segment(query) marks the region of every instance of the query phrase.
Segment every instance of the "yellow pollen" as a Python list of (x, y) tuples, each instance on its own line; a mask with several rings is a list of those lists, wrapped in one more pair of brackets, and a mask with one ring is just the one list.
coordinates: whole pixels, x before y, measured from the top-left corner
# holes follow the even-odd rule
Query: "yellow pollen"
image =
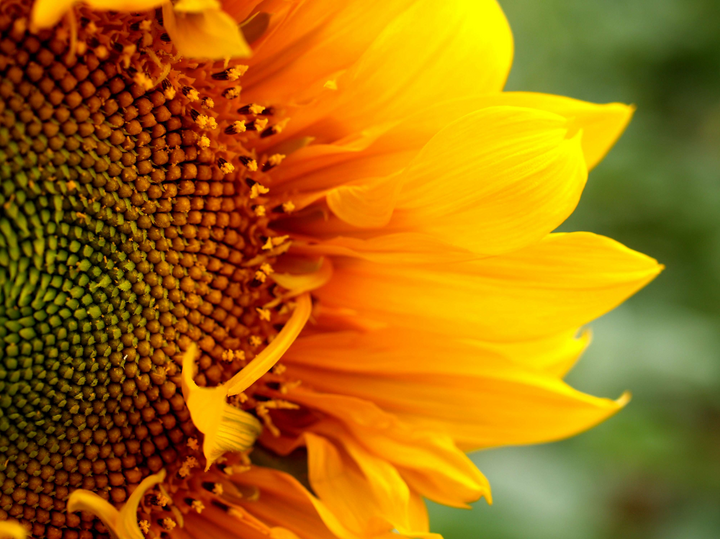
[(273, 154), (268, 158), (267, 162), (270, 166), (274, 166), (273, 167), (278, 165), (283, 161), (286, 156), (282, 154)]
[(261, 217), (265, 216), (266, 214), (266, 210), (264, 206), (262, 205), (256, 205), (253, 210), (256, 216)]
[(250, 67), (246, 65), (240, 65), (230, 68), (227, 72), (228, 80), (234, 81), (237, 80), (245, 74)]
[(168, 86), (164, 91), (163, 93), (165, 97), (169, 100), (170, 100), (174, 99), (177, 93), (177, 92), (174, 86)]
[(213, 99), (209, 97), (205, 97), (203, 98), (202, 99), (202, 105), (206, 108), (211, 109), (213, 108), (215, 104)]
[(261, 320), (267, 321), (269, 322), (271, 318), (271, 314), (270, 310), (263, 308), (255, 308), (258, 313)]
[(187, 442), (187, 445), (190, 449), (194, 451), (198, 451), (199, 449), (199, 443), (197, 439), (195, 438), (189, 438)]
[(269, 121), (267, 118), (257, 118), (259, 119), (255, 119), (253, 123), (256, 130), (258, 131), (262, 131), (266, 128)]
[(205, 149), (209, 147), (210, 145), (210, 140), (207, 136), (203, 134), (200, 138), (198, 144), (200, 148)]
[(261, 195), (266, 194), (270, 191), (269, 190), (268, 188), (258, 183), (256, 183), (251, 187), (250, 198), (254, 199)]
[(282, 207), (284, 212), (287, 213), (291, 213), (295, 210), (295, 206), (292, 201), (288, 201), (284, 203), (283, 202)]
[(143, 534), (147, 535), (150, 529), (150, 523), (146, 520), (139, 520), (138, 525), (141, 530)]
[(235, 99), (240, 96), (242, 88), (239, 86), (235, 87), (232, 87), (225, 90), (222, 95), (227, 99), (230, 100)]
[(216, 495), (216, 496), (220, 496), (225, 492), (221, 483), (215, 483), (213, 487), (212, 493)]
[(200, 95), (198, 91), (196, 89), (192, 88), (188, 88), (184, 93), (184, 94), (190, 102), (195, 102), (199, 100), (200, 100)]
[(168, 517), (162, 519), (160, 523), (163, 528), (167, 531), (171, 531), (175, 528), (177, 524), (176, 525), (175, 521)]
[(150, 20), (146, 19), (141, 22), (139, 26), (140, 30), (145, 31), (146, 31), (150, 30), (152, 24)]
[(242, 133), (246, 131), (246, 126), (244, 122), (242, 121), (234, 121), (232, 125), (233, 129), (235, 133)]
[(256, 271), (255, 275), (255, 279), (260, 282), (263, 283), (266, 281), (267, 277), (267, 276), (264, 272), (260, 271)]
[(202, 512), (205, 508), (204, 504), (199, 500), (194, 500), (191, 505), (192, 509), (199, 514), (202, 513)]
[(285, 365), (280, 363), (277, 363), (273, 369), (273, 373), (278, 375), (282, 375), (286, 370), (287, 369)]
[(260, 346), (262, 343), (262, 339), (258, 336), (254, 335), (249, 338), (250, 345), (254, 347)]
[(221, 171), (225, 174), (229, 174), (235, 170), (235, 167), (229, 162), (224, 162), (220, 168)]
[(248, 108), (251, 114), (256, 115), (258, 115), (262, 113), (265, 109), (265, 107), (258, 104), (252, 103)]
[(164, 507), (171, 503), (172, 500), (164, 494), (160, 494), (157, 498), (156, 500), (156, 504), (161, 507)]
[(151, 79), (144, 73), (138, 71), (133, 78), (134, 82), (135, 82), (140, 86), (146, 90), (152, 89), (154, 85)]
[(274, 271), (272, 267), (269, 263), (265, 262), (260, 267), (260, 271), (261, 271), (268, 275), (274, 272)]
[(199, 114), (195, 120), (198, 126), (202, 129), (206, 129), (213, 130), (217, 128), (217, 124), (215, 119), (203, 114)]
[(273, 246), (272, 238), (268, 238), (266, 242), (263, 244), (262, 249), (265, 250), (269, 250), (273, 249), (274, 245)]

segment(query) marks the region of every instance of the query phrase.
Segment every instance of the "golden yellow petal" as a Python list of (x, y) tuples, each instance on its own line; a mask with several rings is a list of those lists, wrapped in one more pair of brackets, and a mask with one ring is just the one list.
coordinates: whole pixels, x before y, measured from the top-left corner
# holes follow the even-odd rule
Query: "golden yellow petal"
[(595, 104), (554, 95), (520, 92), (503, 92), (484, 96), (449, 100), (429, 104), (400, 122), (380, 124), (348, 138), (328, 144), (313, 144), (299, 150), (286, 159), (282, 168), (275, 172), (275, 185), (288, 184), (288, 188), (304, 190), (325, 189), (337, 186), (339, 177), (344, 183), (361, 181), (390, 174), (404, 168), (429, 140), (448, 125), (469, 114), (488, 107), (501, 106), (515, 106), (552, 112), (571, 120), (578, 130), (582, 131), (582, 146), (588, 168), (592, 169), (611, 147), (624, 130), (632, 115), (634, 107), (618, 103)]
[[(311, 428), (315, 432), (321, 433), (327, 437), (337, 439), (337, 443), (344, 445), (358, 443), (373, 455), (394, 465), (411, 488), (423, 496), (439, 503), (459, 507), (469, 507), (467, 503), (476, 501), (483, 495), (490, 501), (490, 487), (486, 479), (465, 454), (456, 447), (450, 438), (442, 431), (432, 432), (409, 427), (371, 402), (343, 395), (313, 392), (301, 386), (288, 392), (287, 399), (300, 403), (309, 408), (318, 410), (338, 420), (342, 425), (338, 425), (333, 421), (327, 421)], [(338, 435), (347, 429), (348, 435)]]
[[(513, 251), (540, 239), (564, 221), (574, 210), (586, 181), (587, 173), (580, 144), (581, 133), (564, 117), (539, 110), (509, 107), (490, 107), (468, 115), (449, 125), (429, 141), (400, 177), (361, 186), (336, 188), (327, 195), (328, 206), (339, 218), (357, 227), (387, 226), (390, 232), (405, 231), (425, 233), (448, 244), (477, 254), (490, 255)], [(392, 205), (399, 198), (391, 219)]]
[(195, 360), (197, 353), (197, 346), (193, 342), (183, 357), (182, 380), (183, 394), (194, 425), (204, 434), (203, 447), (203, 452), (206, 459), (206, 471), (219, 458), (226, 452), (239, 452), (249, 449), (262, 431), (262, 425), (253, 415), (227, 404), (228, 390), (227, 383), (213, 388), (200, 388), (193, 380), (196, 371)]
[(144, 535), (138, 526), (137, 517), (137, 510), (140, 502), (147, 491), (164, 480), (166, 473), (164, 469), (158, 473), (148, 476), (139, 484), (119, 511), (105, 500), (93, 492), (82, 489), (74, 490), (68, 498), (67, 507), (68, 512), (86, 511), (96, 515), (105, 525), (115, 539), (144, 539)]
[(51, 0), (36, 0), (33, 5), (31, 15), (31, 24), (38, 29), (50, 28), (59, 22), (64, 15), (76, 4), (82, 3), (88, 5), (94, 9), (105, 11), (136, 12), (140, 12), (154, 9), (169, 1), (167, 0), (62, 0), (57, 1)]
[(26, 529), (17, 521), (8, 520), (0, 522), (0, 539), (25, 539), (28, 537), (28, 533)]
[(313, 490), (329, 510), (347, 527), (359, 536), (372, 537), (391, 533), (394, 528), (404, 535), (415, 537), (438, 537), (424, 530), (410, 530), (410, 491), (395, 468), (382, 459), (375, 457), (353, 441), (346, 440), (342, 447), (334, 444), (327, 438), (306, 432), (304, 436), (308, 452), (309, 480)]
[(235, 395), (241, 393), (272, 368), (280, 359), (299, 335), (307, 322), (312, 311), (312, 303), (309, 293), (306, 292), (297, 297), (296, 306), (290, 318), (281, 331), (265, 349), (261, 352), (242, 370), (227, 382), (227, 390), (229, 395)]
[(392, 120), (400, 120), (440, 101), (501, 91), (509, 72), (513, 53), (512, 35), (503, 13), (495, 0), (418, 0), (384, 28), (355, 64), (337, 79), (337, 90), (328, 90), (310, 106), (298, 109), (283, 136), (297, 136), (298, 132), (315, 137), (319, 143), (332, 142)]
[(654, 278), (663, 269), (656, 261), (607, 238), (588, 233), (551, 234), (539, 242), (512, 253), (471, 262), (448, 265), (404, 266), (382, 265), (356, 260), (337, 260), (333, 280), (315, 293), (325, 305), (352, 309), (369, 319), (402, 327), (421, 327), (444, 334), (500, 342), (539, 338), (574, 329), (609, 311)]
[(305, 292), (309, 292), (325, 285), (332, 277), (332, 263), (330, 258), (321, 258), (318, 268), (313, 271), (305, 274), (276, 273), (270, 274), (270, 278), (283, 288), (291, 292), (291, 295), (299, 295)]
[[(343, 394), (376, 403), (380, 408), (397, 416), (415, 428), (448, 434), (464, 450), (509, 445), (546, 442), (577, 434), (608, 418), (624, 406), (627, 396), (616, 401), (594, 397), (574, 390), (555, 376), (525, 368), (501, 356), (493, 349), (485, 349), (447, 337), (433, 335), (430, 331), (389, 329), (362, 333), (350, 332), (318, 335), (300, 339), (284, 359), (288, 375), (299, 377), (318, 392), (330, 393), (342, 387)], [(341, 362), (335, 360), (340, 354), (345, 359)], [(425, 473), (426, 481), (433, 477)]]
[[(208, 9), (201, 12), (187, 11), (175, 11), (170, 3), (163, 5), (164, 25), (175, 47), (180, 55), (190, 58), (219, 59), (249, 57), (252, 51), (243, 36), (237, 23), (231, 16), (219, 9)], [(195, 0), (188, 4), (188, 9), (198, 7), (200, 0)]]

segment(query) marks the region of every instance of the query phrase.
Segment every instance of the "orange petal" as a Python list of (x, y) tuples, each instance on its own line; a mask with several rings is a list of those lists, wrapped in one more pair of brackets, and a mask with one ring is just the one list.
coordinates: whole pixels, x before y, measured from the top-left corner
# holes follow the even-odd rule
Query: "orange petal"
[[(443, 431), (433, 432), (408, 427), (394, 416), (383, 411), (370, 402), (343, 395), (314, 392), (300, 387), (289, 391), (284, 397), (312, 409), (318, 410), (340, 421), (343, 426), (339, 426), (333, 421), (326, 421), (310, 428), (314, 431), (334, 439), (341, 445), (359, 443), (372, 454), (394, 465), (411, 488), (423, 496), (437, 502), (458, 507), (468, 507), (466, 503), (478, 500), (482, 496), (490, 497), (490, 488), (488, 482), (466, 455), (457, 448), (449, 437)], [(349, 434), (343, 435), (346, 429)]]
[(299, 130), (323, 143), (338, 140), (369, 127), (404, 118), (438, 101), (500, 91), (505, 83), (512, 62), (513, 46), (511, 33), (505, 17), (495, 0), (419, 0), (388, 24), (350, 70), (337, 79), (337, 90), (328, 91), (311, 105), (297, 109), (284, 136), (298, 135)]
[(297, 100), (300, 93), (308, 86), (322, 92), (323, 84), (334, 74), (352, 65), (390, 21), (405, 9), (414, 0), (346, 0), (342, 2), (328, 2), (324, 0), (307, 0), (296, 5), (276, 6), (273, 10), (273, 19), (280, 19), (276, 25), (255, 49), (253, 57), (247, 61), (251, 68), (243, 80), (243, 96), (249, 102), (285, 102)]
[(393, 466), (383, 459), (376, 457), (350, 440), (345, 440), (342, 447), (332, 443), (328, 438), (305, 432), (304, 437), (308, 452), (309, 480), (313, 490), (338, 519), (357, 534), (366, 537), (384, 536), (396, 528), (401, 534), (413, 537), (438, 537), (424, 530), (411, 530), (410, 514), (411, 496), (407, 486)]
[(438, 333), (492, 341), (530, 340), (577, 328), (613, 308), (656, 276), (663, 269), (655, 260), (629, 249), (610, 239), (588, 233), (551, 234), (540, 242), (510, 254), (470, 262), (447, 265), (409, 266), (379, 265), (357, 260), (336, 260), (333, 280), (315, 293), (326, 305), (354, 310), (364, 318), (402, 327), (422, 327)]

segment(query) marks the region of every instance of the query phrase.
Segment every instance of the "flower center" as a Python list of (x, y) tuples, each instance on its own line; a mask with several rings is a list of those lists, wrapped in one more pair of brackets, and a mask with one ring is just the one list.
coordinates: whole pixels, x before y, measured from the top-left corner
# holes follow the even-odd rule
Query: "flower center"
[[(65, 26), (35, 34), (27, 31), (27, 2), (4, 2), (0, 11), (0, 339), (0, 519), (13, 518), (32, 524), (35, 537), (76, 538), (99, 524), (64, 510), (69, 493), (78, 488), (91, 490), (119, 505), (142, 479), (165, 468), (169, 477), (184, 477), (190, 458), (202, 458), (194, 439), (198, 435), (179, 387), (183, 351), (196, 342), (202, 353), (196, 383), (213, 387), (231, 378), (271, 340), (288, 318), (267, 277), (283, 242), (271, 234), (255, 200), (262, 188), (239, 172), (263, 168), (239, 144), (231, 151), (217, 140), (248, 130), (267, 137), (267, 110), (252, 104), (239, 114), (247, 120), (217, 126), (212, 101), (236, 99), (239, 90), (225, 81), (217, 95), (203, 95), (176, 65), (159, 23), (138, 17), (89, 13), (70, 32)], [(243, 68), (205, 70), (231, 82)]]

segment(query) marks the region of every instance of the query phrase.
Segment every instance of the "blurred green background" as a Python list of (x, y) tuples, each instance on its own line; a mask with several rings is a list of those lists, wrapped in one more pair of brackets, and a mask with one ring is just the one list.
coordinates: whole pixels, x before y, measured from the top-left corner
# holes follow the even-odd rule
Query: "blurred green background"
[(720, 233), (720, 0), (499, 0), (512, 26), (516, 45), (515, 63), (506, 89), (560, 94), (595, 102), (621, 101), (639, 106), (633, 122), (616, 147), (592, 174), (580, 205), (562, 230), (587, 230), (607, 235), (660, 260), (668, 267), (655, 282), (619, 308), (592, 324), (594, 343), (566, 380), (575, 387), (592, 394), (615, 398), (628, 388), (634, 397), (627, 409), (601, 426), (570, 440), (542, 446), (497, 449), (472, 455), (493, 486), (494, 506), (479, 502), (471, 512), (431, 506), (432, 529), (452, 539), (720, 539)]

